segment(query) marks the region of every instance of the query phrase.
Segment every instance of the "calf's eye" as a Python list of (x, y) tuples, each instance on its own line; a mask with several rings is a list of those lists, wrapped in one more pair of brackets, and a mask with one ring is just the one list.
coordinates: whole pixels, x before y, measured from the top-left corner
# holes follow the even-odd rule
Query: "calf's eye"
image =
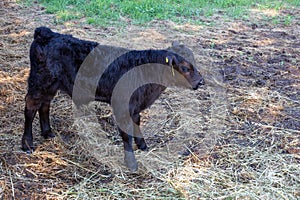
[(188, 67), (182, 66), (181, 68), (182, 72), (186, 73), (189, 72), (190, 69)]

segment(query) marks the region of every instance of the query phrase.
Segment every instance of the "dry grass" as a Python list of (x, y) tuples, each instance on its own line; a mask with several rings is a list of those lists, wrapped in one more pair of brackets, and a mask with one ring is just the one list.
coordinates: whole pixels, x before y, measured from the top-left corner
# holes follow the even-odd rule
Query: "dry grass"
[[(299, 199), (300, 177), (300, 134), (299, 64), (300, 52), (298, 47), (300, 35), (299, 31), (299, 10), (292, 11), (296, 19), (290, 27), (273, 27), (261, 22), (259, 30), (252, 29), (253, 25), (246, 22), (228, 22), (216, 27), (179, 28), (165, 22), (154, 22), (150, 31), (156, 33), (153, 38), (147, 34), (147, 43), (142, 41), (147, 30), (140, 27), (129, 27), (126, 33), (114, 33), (115, 29), (103, 30), (90, 27), (86, 32), (80, 28), (61, 25), (56, 27), (79, 36), (121, 46), (141, 49), (153, 47), (167, 46), (174, 38), (184, 41), (194, 49), (197, 61), (207, 81), (207, 87), (196, 92), (171, 88), (151, 108), (143, 113), (142, 128), (150, 148), (148, 152), (137, 151), (136, 155), (139, 163), (139, 172), (132, 174), (123, 165), (122, 143), (117, 133), (110, 107), (101, 103), (93, 103), (84, 110), (86, 115), (74, 122), (72, 102), (65, 94), (59, 93), (53, 102), (51, 120), (58, 137), (50, 141), (43, 141), (39, 135), (38, 118), (34, 123), (35, 143), (39, 148), (30, 156), (20, 150), (20, 140), (23, 130), (23, 111), (27, 77), (29, 70), (28, 50), (33, 28), (43, 23), (52, 26), (50, 17), (37, 9), (29, 11), (12, 3), (5, 3), (0, 9), (0, 14), (5, 17), (0, 19), (0, 131), (0, 199)], [(163, 35), (161, 41), (157, 35)]]

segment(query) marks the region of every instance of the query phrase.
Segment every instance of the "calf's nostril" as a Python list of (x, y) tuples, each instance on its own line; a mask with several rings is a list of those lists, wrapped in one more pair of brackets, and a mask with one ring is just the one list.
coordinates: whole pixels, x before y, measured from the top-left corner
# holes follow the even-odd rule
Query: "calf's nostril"
[(201, 85), (205, 85), (205, 83), (204, 79), (201, 79), (198, 84), (198, 86)]

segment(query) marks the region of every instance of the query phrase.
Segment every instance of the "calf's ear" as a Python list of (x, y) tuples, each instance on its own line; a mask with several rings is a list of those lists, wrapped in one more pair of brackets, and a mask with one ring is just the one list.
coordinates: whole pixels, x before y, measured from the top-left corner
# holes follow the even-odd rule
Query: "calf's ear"
[(166, 64), (169, 64), (169, 66), (177, 66), (179, 63), (177, 59), (174, 55), (169, 55), (171, 56), (167, 56), (166, 59)]

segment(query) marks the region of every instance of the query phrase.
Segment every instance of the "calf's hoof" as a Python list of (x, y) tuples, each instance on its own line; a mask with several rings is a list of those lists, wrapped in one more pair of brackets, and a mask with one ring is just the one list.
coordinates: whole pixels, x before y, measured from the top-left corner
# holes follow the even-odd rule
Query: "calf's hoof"
[(55, 137), (55, 134), (50, 130), (42, 132), (41, 136), (42, 135), (45, 139), (50, 139)]
[(144, 138), (135, 138), (135, 142), (138, 148), (139, 149), (143, 151), (147, 151), (148, 149), (148, 147), (145, 142)]
[(130, 171), (132, 172), (136, 172), (138, 169), (138, 164), (136, 160), (133, 152), (125, 151), (125, 156), (124, 158), (125, 164)]
[(32, 139), (23, 137), (22, 140), (21, 145), (21, 149), (26, 152), (30, 154), (31, 153), (34, 151), (33, 143)]
[(147, 143), (144, 143), (140, 145), (136, 145), (139, 147), (137, 148), (143, 151), (148, 151), (149, 149), (147, 145), (145, 144)]

